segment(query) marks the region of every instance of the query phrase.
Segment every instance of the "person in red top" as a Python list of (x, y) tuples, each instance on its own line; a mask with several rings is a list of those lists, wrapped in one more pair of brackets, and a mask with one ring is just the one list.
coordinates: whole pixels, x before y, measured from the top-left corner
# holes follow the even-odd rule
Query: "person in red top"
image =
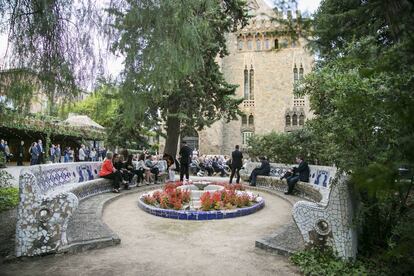
[(120, 185), (122, 178), (121, 172), (114, 168), (112, 161), (113, 155), (111, 152), (107, 152), (106, 157), (103, 162), (99, 175), (100, 177), (113, 180), (113, 185), (114, 187), (112, 192), (119, 193)]

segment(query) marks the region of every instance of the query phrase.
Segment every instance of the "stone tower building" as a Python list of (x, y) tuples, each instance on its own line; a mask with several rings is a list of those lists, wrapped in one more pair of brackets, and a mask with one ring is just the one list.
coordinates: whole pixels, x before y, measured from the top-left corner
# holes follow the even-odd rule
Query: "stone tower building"
[(237, 97), (243, 97), (244, 100), (240, 107), (244, 115), (238, 120), (227, 123), (223, 121), (216, 122), (209, 128), (198, 133), (198, 137), (187, 137), (183, 140), (190, 140), (190, 145), (199, 148), (201, 154), (230, 154), (236, 144), (245, 149), (248, 137), (259, 134), (266, 134), (273, 131), (280, 132), (287, 132), (301, 127), (306, 119), (310, 117), (308, 101), (304, 98), (296, 98), (293, 93), (295, 83), (312, 70), (313, 56), (304, 49), (304, 41), (292, 41), (289, 36), (282, 36), (277, 34), (281, 27), (278, 23), (269, 19), (282, 15), (273, 10), (262, 0), (248, 0), (250, 18), (248, 26), (234, 33), (228, 34), (227, 44), (230, 54), (221, 60), (221, 67), (227, 82), (238, 85), (236, 92)]

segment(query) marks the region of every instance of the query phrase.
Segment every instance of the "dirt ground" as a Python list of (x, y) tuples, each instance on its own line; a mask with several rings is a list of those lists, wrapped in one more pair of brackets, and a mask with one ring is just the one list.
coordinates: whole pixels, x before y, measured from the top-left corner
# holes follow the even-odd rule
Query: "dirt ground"
[(262, 194), (267, 202), (265, 208), (254, 214), (239, 218), (209, 221), (182, 221), (157, 217), (146, 213), (137, 207), (138, 194), (134, 193), (120, 198), (110, 204), (105, 210), (103, 218), (110, 228), (120, 236), (122, 242), (119, 246), (85, 252), (73, 255), (50, 256), (6, 264), (0, 268), (0, 275), (141, 275), (299, 275), (298, 270), (291, 264), (287, 258), (267, 252), (261, 249), (255, 248), (255, 240), (270, 234), (280, 226), (287, 223), (291, 218), (291, 206), (283, 200), (269, 194)]

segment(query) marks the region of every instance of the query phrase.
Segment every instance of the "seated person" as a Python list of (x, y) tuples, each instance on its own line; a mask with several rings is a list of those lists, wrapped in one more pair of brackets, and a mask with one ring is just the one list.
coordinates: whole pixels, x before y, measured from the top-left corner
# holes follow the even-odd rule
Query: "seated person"
[[(137, 176), (138, 177), (137, 182), (138, 183), (145, 182), (143, 183), (149, 185), (150, 172), (150, 168), (148, 168), (145, 164), (145, 156), (144, 154), (140, 154), (138, 160), (137, 164), (136, 164), (134, 172)], [(145, 173), (145, 178), (144, 176)]]
[(127, 161), (124, 162), (124, 168), (126, 169), (125, 174), (125, 180), (129, 182), (127, 183), (131, 184), (132, 179), (135, 174), (135, 169), (133, 163), (133, 155), (129, 153)]
[(258, 175), (261, 175), (268, 176), (270, 172), (270, 165), (268, 161), (267, 161), (265, 157), (260, 157), (261, 165), (260, 167), (254, 169), (251, 174), (248, 181), (250, 182), (250, 186), (256, 186), (256, 180)]
[(113, 192), (118, 193), (119, 193), (120, 184), (122, 177), (120, 171), (119, 171), (114, 167), (112, 162), (113, 156), (114, 155), (110, 152), (106, 152), (106, 157), (104, 160), (100, 170), (99, 175), (100, 177), (113, 180)]
[(310, 170), (308, 165), (303, 159), (303, 157), (299, 156), (295, 158), (297, 163), (298, 163), (298, 167), (294, 167), (290, 172), (291, 176), (287, 176), (287, 174), (284, 175), (281, 179), (285, 177), (286, 175), (286, 178), (288, 186), (288, 191), (284, 193), (287, 195), (294, 193), (293, 192), (295, 184), (299, 181), (305, 182), (309, 182), (309, 180)]
[(163, 161), (164, 159), (167, 163), (168, 177), (168, 181), (175, 181), (175, 171), (176, 167), (174, 158), (170, 155), (166, 153), (163, 156)]
[(216, 157), (213, 159), (212, 166), (215, 172), (220, 173), (220, 176), (223, 177), (227, 175), (227, 174), (224, 168), (217, 158)]
[(114, 154), (113, 160), (113, 164), (116, 170), (117, 169), (121, 174), (121, 178), (122, 182), (124, 185), (125, 189), (130, 189), (128, 184), (129, 174), (128, 170), (125, 168), (125, 164), (123, 156), (124, 155)]
[(157, 166), (156, 167), (157, 161), (154, 161), (152, 156), (150, 155), (148, 155), (146, 160), (145, 161), (145, 166), (149, 168), (151, 174), (152, 173), (154, 176), (154, 183), (155, 185), (158, 181), (159, 169)]

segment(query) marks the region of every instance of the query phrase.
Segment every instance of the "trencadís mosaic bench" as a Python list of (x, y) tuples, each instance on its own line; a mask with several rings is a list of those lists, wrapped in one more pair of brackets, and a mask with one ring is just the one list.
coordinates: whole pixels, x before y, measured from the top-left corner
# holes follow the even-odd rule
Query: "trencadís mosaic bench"
[[(307, 200), (296, 202), (292, 210), (292, 215), (297, 226), (305, 242), (309, 244), (323, 244), (331, 246), (338, 255), (344, 259), (355, 258), (357, 246), (357, 235), (352, 222), (354, 215), (352, 193), (347, 183), (347, 176), (338, 172), (335, 167), (319, 166), (310, 165), (310, 183), (298, 182), (295, 187), (296, 195)], [(262, 187), (283, 192), (287, 191), (287, 185), (286, 180), (280, 180), (287, 170), (295, 165), (290, 165), (271, 163), (271, 171), (269, 176), (258, 176), (256, 184), (258, 187)], [(247, 180), (252, 170), (261, 164), (257, 162), (252, 162), (247, 164), (241, 174), (243, 180)]]
[(111, 181), (105, 179), (99, 178), (98, 173), (102, 162), (80, 162), (78, 163), (72, 163), (37, 165), (22, 169), (19, 181), (19, 186), (20, 202), (18, 208), (18, 215), (16, 229), (16, 256), (32, 256), (58, 252), (64, 248), (67, 244), (66, 232), (69, 220), (73, 213), (76, 209), (80, 201), (94, 195), (107, 192), (112, 190)]

